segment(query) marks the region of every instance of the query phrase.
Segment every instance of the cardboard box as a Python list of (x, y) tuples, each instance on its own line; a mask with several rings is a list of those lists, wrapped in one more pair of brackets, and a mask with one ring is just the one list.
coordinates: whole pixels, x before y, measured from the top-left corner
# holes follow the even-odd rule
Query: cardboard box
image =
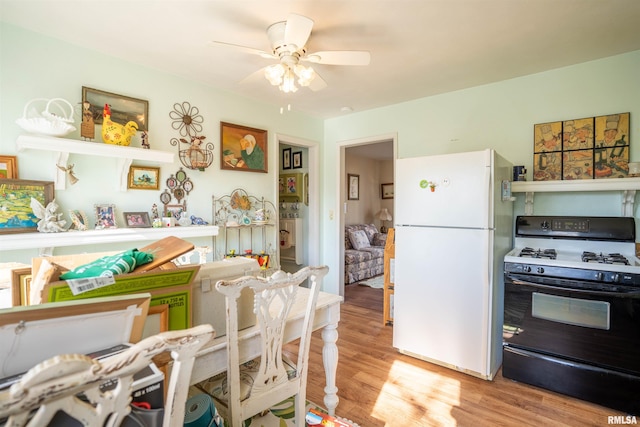
[[(193, 282), (193, 325), (211, 324), (215, 330), (218, 337), (226, 335), (226, 305), (224, 295), (217, 291), (215, 287), (216, 282), (220, 280), (230, 280), (247, 275), (254, 275), (260, 273), (260, 268), (256, 259), (241, 257), (235, 257), (218, 261), (202, 264)], [(244, 289), (238, 301), (239, 330), (256, 325), (256, 317), (253, 312), (254, 298), (252, 289)]]

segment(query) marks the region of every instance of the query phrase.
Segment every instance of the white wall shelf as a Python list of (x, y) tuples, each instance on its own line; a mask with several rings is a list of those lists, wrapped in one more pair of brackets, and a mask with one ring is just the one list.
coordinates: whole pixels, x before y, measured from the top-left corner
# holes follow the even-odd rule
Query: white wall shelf
[(614, 179), (580, 180), (546, 181), (522, 181), (512, 182), (511, 187), (512, 193), (525, 193), (525, 215), (533, 215), (534, 197), (536, 192), (568, 192), (621, 191), (623, 196), (622, 199), (622, 216), (633, 216), (636, 191), (640, 189), (640, 178), (616, 178)]
[(127, 180), (129, 168), (133, 160), (138, 160), (159, 163), (174, 163), (174, 154), (162, 151), (125, 146), (120, 146), (88, 141), (83, 141), (45, 136), (31, 135), (20, 135), (16, 142), (17, 151), (22, 151), (28, 149), (43, 150), (57, 153), (53, 167), (55, 172), (55, 189), (61, 190), (66, 188), (66, 179), (65, 172), (56, 167), (57, 163), (66, 167), (70, 153), (103, 157), (110, 157), (118, 159), (119, 190), (127, 191)]
[(214, 236), (218, 234), (219, 226), (206, 226), (171, 227), (153, 228), (121, 228), (97, 230), (74, 231), (55, 233), (40, 233), (42, 232), (8, 234), (0, 236), (0, 251), (21, 250), (39, 248), (41, 255), (51, 255), (53, 247), (94, 245), (112, 243), (133, 242), (151, 240), (158, 240), (170, 236), (175, 236), (181, 238)]

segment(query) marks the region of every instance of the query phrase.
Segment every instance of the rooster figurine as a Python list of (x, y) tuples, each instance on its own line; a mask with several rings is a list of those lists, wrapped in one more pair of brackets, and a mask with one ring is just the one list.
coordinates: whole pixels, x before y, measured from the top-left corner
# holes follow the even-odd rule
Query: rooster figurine
[(129, 146), (133, 135), (138, 131), (138, 125), (133, 121), (129, 121), (125, 126), (114, 122), (110, 119), (111, 113), (109, 105), (105, 104), (103, 112), (102, 137), (105, 143), (109, 144), (118, 145)]

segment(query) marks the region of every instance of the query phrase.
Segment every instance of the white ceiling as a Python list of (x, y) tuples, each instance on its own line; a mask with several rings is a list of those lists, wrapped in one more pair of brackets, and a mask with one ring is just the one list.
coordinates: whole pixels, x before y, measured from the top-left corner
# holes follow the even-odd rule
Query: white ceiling
[[(141, 64), (249, 98), (272, 104), (277, 108), (291, 104), (291, 109), (322, 118), (344, 115), (343, 106), (360, 111), (544, 71), (640, 49), (640, 0), (301, 0), (295, 1), (245, 0), (0, 0), (0, 20), (136, 63)], [(213, 39), (269, 51), (266, 27), (275, 22), (286, 20), (289, 13), (298, 13), (314, 20), (315, 24), (307, 46), (309, 51), (330, 50), (369, 50), (372, 58), (369, 66), (332, 66), (315, 64), (314, 68), (329, 85), (317, 93), (305, 88), (286, 96), (262, 78), (241, 81), (257, 70), (274, 62), (242, 51), (206, 44)]]

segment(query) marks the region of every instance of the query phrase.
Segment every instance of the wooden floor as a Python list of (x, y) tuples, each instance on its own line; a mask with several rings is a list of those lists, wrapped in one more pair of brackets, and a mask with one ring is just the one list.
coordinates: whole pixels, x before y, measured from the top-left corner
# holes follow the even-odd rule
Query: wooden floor
[[(382, 326), (382, 290), (359, 285), (347, 285), (345, 292), (345, 302), (342, 306), (338, 340), (339, 356), (337, 384), (340, 401), (336, 411), (337, 415), (353, 420), (362, 427), (447, 426), (479, 427), (484, 426), (608, 426), (608, 416), (625, 415), (620, 412), (506, 379), (499, 372), (494, 381), (490, 382), (400, 354), (392, 346), (392, 326)], [(319, 331), (314, 333), (312, 342), (307, 396), (308, 400), (323, 406), (324, 371), (322, 365), (322, 339)]]

